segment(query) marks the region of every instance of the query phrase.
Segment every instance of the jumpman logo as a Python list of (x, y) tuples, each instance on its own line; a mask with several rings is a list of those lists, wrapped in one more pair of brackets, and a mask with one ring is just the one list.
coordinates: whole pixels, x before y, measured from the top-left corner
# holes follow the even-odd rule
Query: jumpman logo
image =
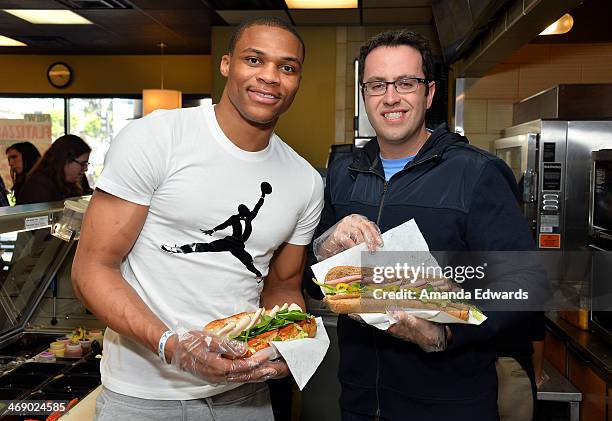
[(212, 229), (208, 230), (199, 229), (206, 235), (212, 236), (213, 233), (230, 227), (232, 228), (232, 234), (224, 238), (207, 243), (193, 243), (180, 246), (175, 246), (161, 245), (162, 250), (169, 253), (180, 253), (184, 254), (206, 252), (229, 252), (243, 263), (247, 269), (253, 273), (258, 277), (262, 276), (261, 272), (253, 265), (253, 258), (245, 249), (245, 244), (252, 232), (252, 221), (257, 215), (264, 202), (265, 195), (272, 193), (272, 188), (270, 184), (266, 182), (262, 182), (260, 186), (261, 190), (261, 195), (259, 200), (251, 212), (245, 204), (238, 205), (238, 213), (231, 216), (225, 221)]

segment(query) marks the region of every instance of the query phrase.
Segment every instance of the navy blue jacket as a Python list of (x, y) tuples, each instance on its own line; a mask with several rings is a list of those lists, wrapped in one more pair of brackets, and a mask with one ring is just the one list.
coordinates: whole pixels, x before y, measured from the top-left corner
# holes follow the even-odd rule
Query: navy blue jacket
[[(533, 250), (533, 240), (516, 199), (516, 183), (513, 173), (502, 160), (469, 144), (464, 137), (439, 127), (431, 135), (412, 162), (386, 182), (379, 156), (379, 146), (375, 138), (352, 156), (343, 157), (331, 163), (326, 178), (325, 205), (315, 238), (344, 217), (354, 213), (361, 214), (376, 222), (383, 232), (414, 218), (432, 251)], [(425, 353), (418, 346), (395, 338), (377, 329), (344, 316), (339, 316), (338, 329), (340, 356), (339, 378), (342, 385), (341, 408), (352, 412), (394, 420), (496, 420), (497, 380), (495, 366), (496, 352), (490, 345), (499, 333), (526, 320), (527, 312), (491, 312), (482, 326), (452, 325), (453, 342), (445, 352)], [(496, 281), (497, 289), (514, 290), (518, 287), (529, 288), (530, 279), (500, 276)]]

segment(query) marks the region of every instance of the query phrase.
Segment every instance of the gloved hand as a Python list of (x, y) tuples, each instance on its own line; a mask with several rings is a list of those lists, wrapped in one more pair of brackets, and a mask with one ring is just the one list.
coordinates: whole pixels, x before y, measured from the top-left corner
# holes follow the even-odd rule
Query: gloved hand
[(376, 224), (364, 216), (357, 214), (353, 214), (345, 217), (313, 241), (313, 251), (318, 261), (321, 261), (358, 244), (365, 242), (369, 250), (373, 253), (379, 247), (383, 247), (383, 242), (380, 234), (380, 230)]
[(239, 358), (247, 352), (246, 344), (238, 341), (225, 338), (203, 331), (189, 331), (178, 335), (175, 344), (171, 364), (175, 367), (214, 384), (233, 382), (262, 382), (272, 378), (285, 377), (288, 373), (288, 366), (282, 361), (269, 361), (270, 357), (275, 353), (269, 348), (263, 350), (248, 358)]
[(388, 310), (387, 314), (389, 318), (398, 321), (390, 327), (387, 332), (400, 339), (414, 343), (426, 352), (435, 352), (445, 350), (447, 346), (447, 334), (445, 325), (432, 322), (416, 317), (404, 311), (396, 310)]

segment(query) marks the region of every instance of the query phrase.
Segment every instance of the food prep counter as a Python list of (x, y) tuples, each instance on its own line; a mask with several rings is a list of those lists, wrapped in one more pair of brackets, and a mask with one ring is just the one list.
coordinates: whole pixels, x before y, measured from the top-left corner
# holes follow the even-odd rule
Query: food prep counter
[(0, 400), (4, 401), (5, 407), (0, 409), (0, 420), (46, 419), (48, 415), (18, 414), (7, 412), (6, 400), (30, 408), (29, 402), (49, 400), (65, 403), (82, 398), (100, 385), (99, 358), (101, 340), (91, 343), (92, 349), (75, 358), (47, 354), (44, 363), (40, 354), (49, 349), (51, 343), (80, 327), (99, 330), (104, 328), (103, 324), (87, 311), (73, 295), (70, 273), (80, 227), (80, 217), (69, 211), (70, 218), (66, 218), (63, 202), (56, 202), (0, 208)]

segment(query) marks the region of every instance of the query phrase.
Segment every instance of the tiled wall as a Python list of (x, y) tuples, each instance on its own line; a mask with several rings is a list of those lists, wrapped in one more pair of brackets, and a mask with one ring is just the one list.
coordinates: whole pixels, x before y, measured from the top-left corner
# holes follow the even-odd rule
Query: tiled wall
[(495, 67), (487, 76), (470, 81), (474, 83), (466, 89), (464, 111), (464, 130), (471, 143), (489, 151), (491, 141), (499, 138), (501, 130), (512, 125), (512, 104), (525, 98), (561, 83), (612, 83), (612, 43), (600, 44), (528, 44), (513, 54), (509, 59)]

